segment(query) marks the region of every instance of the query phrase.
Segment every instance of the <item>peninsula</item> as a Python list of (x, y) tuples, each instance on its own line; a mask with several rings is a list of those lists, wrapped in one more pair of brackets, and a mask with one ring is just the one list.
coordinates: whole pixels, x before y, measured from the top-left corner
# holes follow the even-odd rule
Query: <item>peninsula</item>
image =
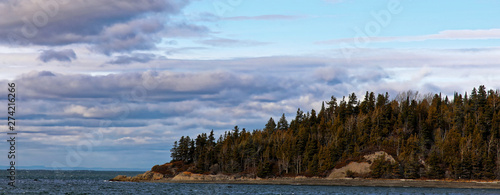
[(110, 181), (206, 183), (284, 184), (299, 185), (327, 185), (441, 187), (466, 188), (500, 188), (497, 181), (500, 177), (500, 144), (500, 91), (487, 90), (483, 85), (468, 94), (455, 93), (452, 98), (438, 94), (421, 95), (417, 92), (411, 91), (404, 92), (391, 99), (387, 93), (377, 95), (368, 91), (360, 101), (354, 92), (338, 101), (333, 95), (331, 100), (324, 102), (318, 113), (314, 110), (305, 113), (299, 108), (295, 117), (289, 125), (284, 113), (277, 123), (271, 117), (263, 130), (247, 131), (236, 126), (216, 140), (212, 130), (208, 135), (204, 133), (192, 139), (186, 136), (175, 142), (171, 152), (172, 162), (161, 165), (155, 165), (150, 171), (133, 177), (117, 176)]

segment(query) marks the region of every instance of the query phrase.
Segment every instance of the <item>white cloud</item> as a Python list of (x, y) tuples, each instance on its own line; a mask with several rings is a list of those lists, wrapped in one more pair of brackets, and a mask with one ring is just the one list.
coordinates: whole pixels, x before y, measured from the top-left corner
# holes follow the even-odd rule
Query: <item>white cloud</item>
[(104, 107), (87, 107), (79, 105), (70, 105), (64, 109), (64, 113), (70, 115), (75, 115), (86, 118), (113, 118), (121, 115), (125, 115), (129, 113), (130, 109), (127, 105), (121, 106), (112, 105), (108, 105)]
[[(442, 31), (436, 34), (432, 34), (415, 36), (406, 36), (384, 37), (368, 37), (369, 42), (412, 42), (416, 41), (439, 40), (479, 40), (500, 39), (500, 29), (478, 29), (476, 30), (448, 30)], [(337, 39), (325, 41), (317, 42), (323, 44), (339, 44), (343, 42), (354, 42), (356, 38), (345, 38), (341, 39)]]

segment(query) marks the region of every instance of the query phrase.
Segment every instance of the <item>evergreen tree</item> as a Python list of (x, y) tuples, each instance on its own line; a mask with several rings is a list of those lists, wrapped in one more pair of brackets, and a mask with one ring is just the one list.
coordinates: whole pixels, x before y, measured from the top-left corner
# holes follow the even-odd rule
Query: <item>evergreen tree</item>
[(265, 126), (264, 130), (270, 133), (273, 133), (274, 132), (276, 128), (276, 124), (272, 117), (268, 120), (268, 121), (266, 125)]
[(441, 158), (435, 150), (431, 152), (427, 160), (427, 163), (429, 167), (427, 171), (427, 177), (434, 179), (440, 179), (444, 177), (444, 170), (441, 166)]
[(288, 120), (287, 122), (284, 112), (283, 114), (279, 121), (278, 120), (278, 124), (277, 126), (278, 130), (284, 131), (288, 129)]
[(177, 141), (175, 141), (173, 146), (171, 150), (170, 149), (172, 161), (179, 161), (180, 159), (179, 151), (178, 148)]

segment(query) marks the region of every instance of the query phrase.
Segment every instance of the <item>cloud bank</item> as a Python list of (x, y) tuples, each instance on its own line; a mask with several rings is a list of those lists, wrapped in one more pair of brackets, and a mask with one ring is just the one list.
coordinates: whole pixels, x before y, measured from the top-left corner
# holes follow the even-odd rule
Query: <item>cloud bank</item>
[(0, 1), (0, 13), (9, 16), (0, 21), (0, 43), (7, 45), (14, 45), (65, 46), (75, 44), (89, 44), (94, 51), (108, 55), (115, 53), (154, 49), (163, 36), (177, 37), (189, 34), (202, 34), (207, 33), (207, 28), (190, 24), (177, 24), (168, 18), (177, 14), (191, 1), (163, 0), (139, 1), (125, 0), (127, 1), (113, 0), (104, 2), (96, 0), (77, 0), (73, 1), (59, 0), (36, 0), (32, 1)]

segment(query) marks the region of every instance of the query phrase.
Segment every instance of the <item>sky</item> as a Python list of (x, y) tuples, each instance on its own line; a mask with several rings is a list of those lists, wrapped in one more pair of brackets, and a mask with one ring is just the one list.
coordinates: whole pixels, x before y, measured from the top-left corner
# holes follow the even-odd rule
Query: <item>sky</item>
[[(465, 93), (482, 84), (489, 89), (500, 89), (500, 22), (499, 1), (489, 0), (466, 1), (388, 0), (367, 1), (353, 0), (153, 0), (146, 1), (120, 0), (0, 0), (0, 84), (6, 87), (0, 91), (0, 96), (7, 97), (7, 83), (14, 82), (16, 86), (17, 166), (40, 166), (52, 169), (81, 167), (88, 169), (103, 168), (149, 170), (152, 166), (170, 161), (170, 150), (174, 142), (182, 136), (194, 137), (212, 130), (219, 135), (237, 125), (248, 130), (262, 129), (271, 116), (276, 120), (284, 113), (290, 122), (298, 108), (302, 110), (320, 109), (322, 101), (328, 101), (332, 95), (340, 99), (354, 92), (360, 100), (367, 90), (379, 93), (389, 92), (391, 97), (408, 90), (452, 96), (456, 92)], [(1, 153), (7, 154), (9, 147), (6, 141), (0, 148)], [(0, 102), (7, 111), (7, 98)], [(9, 165), (6, 156), (2, 162)]]

